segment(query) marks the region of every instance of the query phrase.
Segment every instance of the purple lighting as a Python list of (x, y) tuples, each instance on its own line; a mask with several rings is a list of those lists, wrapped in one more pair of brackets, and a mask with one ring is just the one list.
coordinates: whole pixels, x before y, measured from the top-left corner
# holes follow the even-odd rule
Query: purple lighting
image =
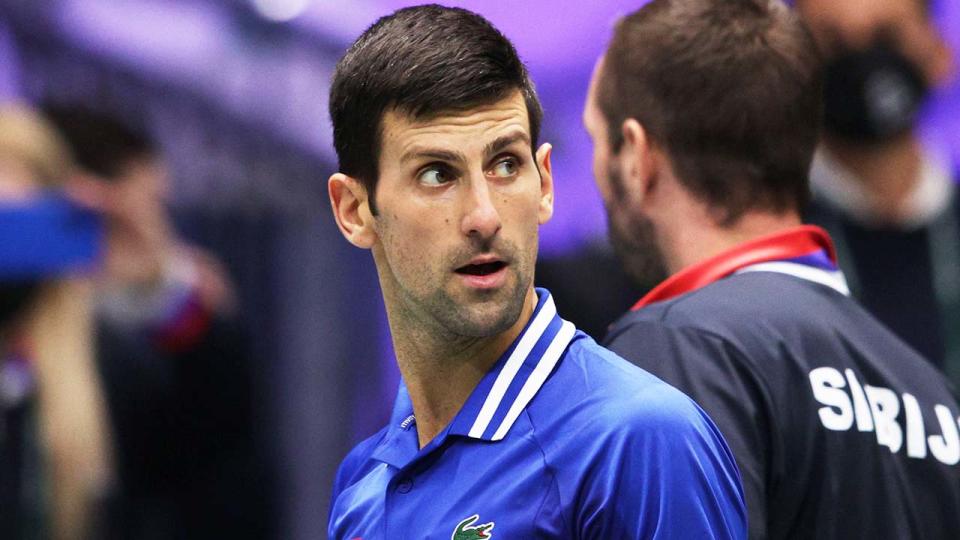
[[(594, 62), (606, 46), (617, 18), (642, 6), (644, 1), (610, 0), (599, 2), (585, 2), (573, 0), (529, 0), (519, 10), (516, 3), (496, 0), (459, 0), (444, 4), (466, 8), (481, 14), (492, 22), (513, 42), (530, 69), (545, 109), (543, 141), (554, 144), (553, 164), (557, 195), (557, 207), (553, 220), (541, 229), (541, 252), (549, 254), (573, 249), (584, 242), (605, 234), (605, 216), (592, 176), (592, 146), (581, 125), (581, 112)], [(947, 85), (937, 90), (921, 129), (924, 139), (930, 147), (960, 163), (960, 88), (955, 76)], [(942, 31), (955, 55), (955, 65), (960, 62), (960, 2), (942, 1), (938, 7), (936, 17)], [(370, 0), (365, 6), (379, 5), (378, 17), (397, 9), (421, 3), (402, 0)]]

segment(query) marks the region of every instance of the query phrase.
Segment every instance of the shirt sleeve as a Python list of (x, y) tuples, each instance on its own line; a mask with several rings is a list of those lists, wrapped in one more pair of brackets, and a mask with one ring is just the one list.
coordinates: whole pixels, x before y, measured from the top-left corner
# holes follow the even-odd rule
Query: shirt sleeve
[(772, 399), (761, 379), (743, 353), (728, 342), (714, 335), (694, 329), (669, 327), (658, 321), (636, 321), (625, 327), (615, 328), (607, 338), (607, 346), (628, 360), (684, 392), (703, 408), (719, 429), (736, 459), (742, 479), (745, 500), (749, 514), (750, 538), (765, 538), (767, 521), (767, 480), (775, 466), (771, 463), (776, 441), (770, 417)]
[(603, 446), (602, 456), (588, 472), (578, 518), (580, 538), (589, 539), (739, 539), (746, 538), (746, 514), (739, 477), (734, 459), (718, 431), (706, 415), (688, 398), (665, 384), (662, 390), (644, 395), (645, 404), (621, 417)]

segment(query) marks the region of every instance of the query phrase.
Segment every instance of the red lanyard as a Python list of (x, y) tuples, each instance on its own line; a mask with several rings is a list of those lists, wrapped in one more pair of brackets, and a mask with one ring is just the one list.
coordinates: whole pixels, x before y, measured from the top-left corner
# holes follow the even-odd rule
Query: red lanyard
[(653, 303), (667, 300), (698, 289), (724, 278), (745, 267), (760, 263), (794, 259), (810, 255), (820, 251), (824, 252), (832, 263), (836, 265), (836, 253), (829, 235), (821, 228), (809, 225), (803, 225), (769, 235), (744, 243), (718, 255), (680, 271), (664, 281), (652, 290), (631, 308), (635, 311)]

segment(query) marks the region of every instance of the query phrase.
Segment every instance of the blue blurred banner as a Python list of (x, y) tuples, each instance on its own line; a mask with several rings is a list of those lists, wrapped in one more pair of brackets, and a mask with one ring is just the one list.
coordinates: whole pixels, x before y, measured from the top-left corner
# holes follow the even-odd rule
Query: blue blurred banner
[(92, 270), (99, 260), (102, 247), (103, 226), (100, 217), (90, 210), (78, 206), (60, 195), (47, 195), (27, 202), (14, 204), (8, 203), (0, 204), (0, 281), (13, 281), (34, 279)]

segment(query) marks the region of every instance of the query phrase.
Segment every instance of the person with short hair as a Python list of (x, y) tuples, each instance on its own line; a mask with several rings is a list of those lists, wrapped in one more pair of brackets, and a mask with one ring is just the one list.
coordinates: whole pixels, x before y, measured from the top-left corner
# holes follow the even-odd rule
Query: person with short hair
[(610, 235), (633, 275), (667, 277), (610, 328), (605, 345), (690, 395), (714, 418), (736, 457), (744, 484), (751, 538), (956, 538), (960, 533), (960, 442), (957, 404), (946, 380), (938, 371), (851, 299), (829, 235), (818, 227), (801, 225), (800, 211), (808, 196), (808, 171), (818, 140), (822, 93), (820, 62), (812, 36), (781, 0), (655, 0), (619, 21), (609, 48), (597, 63), (583, 117), (594, 144), (594, 173), (609, 216)]
[(104, 261), (96, 275), (95, 346), (114, 437), (118, 484), (112, 503), (108, 536), (127, 539), (148, 539), (156, 536), (198, 538), (223, 535), (235, 539), (256, 539), (269, 537), (272, 517), (269, 471), (259, 443), (255, 424), (256, 406), (250, 338), (242, 322), (228, 274), (215, 256), (181, 238), (166, 205), (173, 192), (162, 153), (148, 132), (131, 119), (77, 105), (47, 103), (43, 111), (68, 144), (79, 166), (74, 189), (97, 201), (105, 221)]
[(336, 222), (348, 242), (373, 252), (403, 382), (388, 426), (350, 451), (337, 474), (329, 517), (330, 539), (420, 538), (743, 538), (746, 526), (738, 475), (733, 459), (709, 418), (686, 396), (602, 348), (559, 316), (548, 291), (532, 286), (539, 226), (552, 217), (554, 200), (550, 144), (538, 145), (541, 110), (532, 82), (511, 43), (485, 19), (466, 10), (432, 5), (402, 9), (377, 21), (351, 47), (336, 68), (329, 102), (341, 171), (329, 177), (328, 188)]

